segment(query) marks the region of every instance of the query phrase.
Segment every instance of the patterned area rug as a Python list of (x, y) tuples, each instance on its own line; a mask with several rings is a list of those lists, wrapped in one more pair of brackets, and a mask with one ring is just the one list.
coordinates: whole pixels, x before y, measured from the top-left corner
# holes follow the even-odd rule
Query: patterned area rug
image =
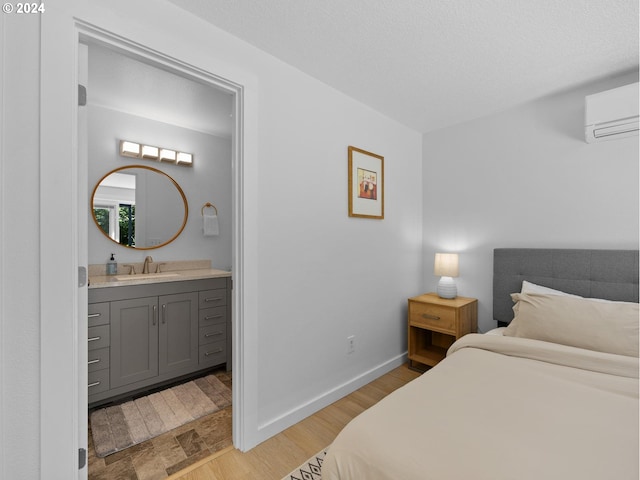
[(321, 480), (322, 477), (321, 472), (321, 467), (329, 447), (328, 447), (314, 455), (301, 465), (283, 478), (282, 480)]
[(96, 410), (90, 414), (91, 430), (97, 457), (103, 457), (135, 445), (197, 419), (231, 405), (231, 390), (214, 375), (204, 377), (143, 397), (125, 403)]

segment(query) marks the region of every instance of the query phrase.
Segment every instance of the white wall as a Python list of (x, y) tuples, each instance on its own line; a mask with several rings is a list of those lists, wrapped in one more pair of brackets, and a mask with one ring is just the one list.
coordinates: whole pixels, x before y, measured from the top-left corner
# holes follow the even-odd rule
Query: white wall
[(638, 248), (639, 216), (639, 165), (638, 136), (588, 145), (584, 139), (584, 96), (638, 81), (637, 72), (548, 97), (484, 118), (424, 135), (423, 146), (423, 220), (425, 284), (427, 290), (434, 290), (439, 278), (432, 276), (434, 255), (438, 251), (460, 251), (460, 276), (457, 280), (459, 295), (479, 298), (479, 328), (484, 331), (494, 326), (492, 314), (492, 273), (493, 249), (498, 247), (621, 248)]
[[(40, 270), (39, 179), (39, 132), (38, 128), (39, 96), (39, 24), (22, 15), (1, 15), (0, 20), (0, 84), (0, 100), (2, 111), (0, 119), (0, 478), (38, 478), (38, 462), (33, 460), (40, 457), (40, 401), (40, 343), (39, 278)], [(9, 38), (17, 38), (19, 42), (4, 41)]]
[[(406, 351), (406, 298), (417, 293), (421, 274), (420, 256), (421, 232), (421, 136), (411, 131), (283, 64), (274, 61), (259, 77), (264, 93), (260, 99), (261, 110), (266, 116), (260, 127), (259, 242), (259, 398), (259, 423), (269, 429), (275, 419), (377, 366), (397, 358)], [(349, 144), (384, 156), (385, 182), (385, 220), (348, 218), (347, 189), (347, 148)], [(347, 356), (347, 338), (356, 335), (356, 353)]]
[[(153, 10), (143, 1), (103, 0), (90, 3), (67, 0), (48, 5), (40, 33), (36, 20), (15, 16), (5, 21), (3, 50), (2, 251), (2, 364), (0, 368), (2, 436), (2, 478), (71, 478), (77, 458), (73, 443), (73, 401), (66, 402), (72, 393), (73, 332), (81, 320), (73, 317), (77, 286), (73, 219), (48, 217), (51, 208), (64, 212), (74, 201), (73, 184), (78, 179), (74, 164), (73, 83), (74, 48), (73, 16), (174, 57), (247, 85), (245, 131), (253, 140), (247, 145), (245, 178), (253, 190), (244, 192), (243, 207), (247, 223), (245, 292), (246, 364), (250, 378), (245, 388), (250, 404), (245, 422), (255, 428), (248, 443), (256, 443), (401, 361), (405, 348), (405, 298), (420, 291), (422, 205), (421, 200), (422, 136), (250, 46), (165, 3), (155, 2)], [(353, 145), (385, 156), (385, 219), (381, 221), (347, 218), (347, 145)], [(356, 353), (346, 355), (346, 336), (356, 334)], [(7, 207), (6, 198), (22, 200), (19, 211)], [(180, 37), (166, 35), (179, 27)], [(55, 231), (56, 219), (65, 236)], [(45, 92), (39, 109), (38, 92)], [(19, 228), (20, 238), (16, 240), (14, 226)], [(57, 415), (46, 415), (55, 406)], [(40, 337), (48, 342), (41, 348)]]
[[(232, 207), (231, 140), (97, 106), (89, 106), (89, 196), (98, 181), (111, 170), (128, 165), (145, 165), (162, 171), (174, 179), (182, 188), (187, 199), (189, 212), (187, 223), (182, 234), (170, 244), (150, 251), (130, 249), (116, 244), (105, 237), (96, 227), (93, 220), (89, 218), (89, 264), (105, 264), (110, 253), (115, 252), (118, 263), (141, 262), (147, 254), (151, 254), (156, 262), (180, 260), (211, 259), (214, 267), (229, 270), (231, 266), (232, 246)], [(122, 139), (186, 151), (195, 154), (193, 167), (187, 167), (152, 161), (123, 157), (118, 154), (119, 142)], [(201, 208), (207, 201), (217, 206), (221, 234), (214, 237), (203, 237)]]

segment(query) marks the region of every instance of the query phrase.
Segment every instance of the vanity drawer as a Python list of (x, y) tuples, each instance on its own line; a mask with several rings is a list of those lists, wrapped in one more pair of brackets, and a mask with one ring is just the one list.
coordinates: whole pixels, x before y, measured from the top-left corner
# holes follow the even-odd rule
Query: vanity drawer
[(443, 331), (455, 334), (456, 328), (456, 313), (455, 309), (450, 308), (443, 306), (414, 302), (410, 302), (409, 321), (411, 325), (420, 326), (433, 329), (437, 331)]
[(110, 369), (104, 369), (97, 371), (93, 372), (89, 372), (88, 377), (88, 394), (90, 395), (102, 392), (109, 390), (109, 377)]
[(199, 308), (202, 309), (226, 305), (226, 301), (227, 289), (216, 289), (212, 290), (199, 291)]
[(205, 345), (211, 343), (224, 340), (226, 339), (226, 324), (222, 323), (204, 327), (200, 327), (199, 332), (199, 345)]
[(225, 323), (226, 319), (226, 306), (219, 307), (203, 309), (199, 311), (199, 323), (200, 327), (211, 325), (219, 323)]
[(226, 353), (226, 340), (221, 340), (216, 342), (205, 345), (201, 345), (199, 348), (199, 365), (215, 365), (227, 362)]
[(88, 305), (88, 326), (91, 327), (108, 324), (109, 322), (109, 302), (102, 303), (96, 303)]
[(101, 325), (103, 326), (91, 327), (88, 330), (88, 350), (94, 350), (110, 346), (110, 325)]
[(110, 350), (108, 347), (93, 350), (89, 350), (88, 359), (88, 371), (92, 372), (109, 368), (109, 364)]

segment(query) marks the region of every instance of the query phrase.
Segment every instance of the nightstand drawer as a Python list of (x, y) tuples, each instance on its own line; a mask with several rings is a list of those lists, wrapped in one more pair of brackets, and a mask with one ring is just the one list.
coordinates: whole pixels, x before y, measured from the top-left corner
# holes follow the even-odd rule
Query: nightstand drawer
[(456, 313), (454, 309), (436, 305), (414, 302), (410, 302), (409, 311), (409, 323), (413, 325), (447, 331), (455, 333), (456, 329)]
[(445, 358), (448, 349), (456, 340), (466, 334), (475, 332), (477, 328), (477, 300), (473, 298), (459, 297), (452, 299), (441, 298), (434, 293), (427, 293), (408, 299), (408, 350), (409, 368), (424, 371), (423, 367), (433, 367)]

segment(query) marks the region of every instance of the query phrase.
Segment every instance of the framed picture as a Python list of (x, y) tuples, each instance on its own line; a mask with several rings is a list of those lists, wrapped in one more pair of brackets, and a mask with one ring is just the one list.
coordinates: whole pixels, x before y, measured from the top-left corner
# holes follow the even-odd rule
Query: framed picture
[(348, 150), (348, 179), (349, 201), (349, 216), (377, 219), (384, 219), (384, 157), (349, 145)]

